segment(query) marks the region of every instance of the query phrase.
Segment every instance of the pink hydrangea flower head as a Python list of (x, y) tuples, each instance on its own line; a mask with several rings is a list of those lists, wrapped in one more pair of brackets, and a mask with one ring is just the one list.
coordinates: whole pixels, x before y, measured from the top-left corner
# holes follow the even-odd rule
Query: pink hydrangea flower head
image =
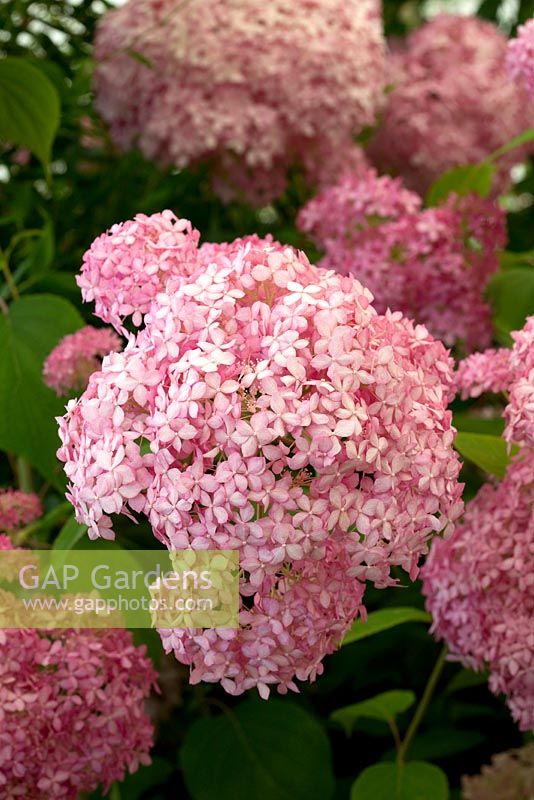
[(95, 40), (95, 86), (98, 108), (118, 146), (127, 150), (137, 145), (145, 156), (163, 165), (182, 167), (207, 161), (215, 172), (217, 192), (244, 194), (257, 203), (264, 203), (282, 193), (288, 168), (298, 161), (312, 179), (319, 153), (350, 150), (354, 136), (364, 127), (373, 124), (382, 100), (385, 60), (380, 5), (377, 0), (296, 0), (290, 4), (277, 0), (266, 4), (257, 0), (204, 0), (202, 4), (177, 0), (132, 0), (103, 16)]
[(531, 99), (534, 99), (534, 19), (531, 19), (523, 25), (518, 28), (517, 37), (509, 42), (506, 60), (506, 64), (509, 75), (511, 79), (522, 83), (529, 95)]
[(477, 397), (485, 391), (508, 392), (508, 402), (504, 411), (506, 423), (504, 437), (509, 442), (534, 447), (534, 316), (528, 318), (523, 329), (512, 333), (514, 344), (512, 349), (502, 348), (498, 350), (491, 349), (481, 353), (473, 354), (460, 363), (456, 376), (456, 384), (464, 399), (468, 397)]
[[(532, 127), (533, 112), (521, 87), (509, 81), (505, 67), (507, 41), (504, 35), (491, 23), (472, 17), (441, 14), (409, 35), (404, 46), (395, 50), (390, 57), (389, 82), (394, 87), (389, 95), (383, 123), (371, 140), (367, 153), (380, 170), (403, 176), (408, 186), (423, 194), (434, 180), (445, 171), (460, 165), (479, 162), (527, 128)], [(523, 150), (515, 150), (500, 160), (496, 188), (504, 190), (510, 184), (509, 169), (530, 151), (528, 144)]]
[(365, 579), (383, 587), (392, 583), (391, 566), (400, 565), (414, 577), (432, 532), (449, 529), (462, 510), (459, 461), (452, 447), (454, 433), (447, 405), (453, 389), (452, 361), (441, 343), (398, 313), (376, 314), (371, 295), (357, 280), (313, 267), (304, 254), (270, 240), (251, 236), (235, 242), (200, 247), (198, 270), (188, 278), (170, 280), (145, 314), (145, 325), (122, 353), (108, 355), (79, 400), (69, 402), (66, 416), (58, 421), (63, 445), (59, 453), (69, 480), (69, 496), (79, 520), (88, 523), (90, 536), (113, 537), (112, 514), (145, 515), (159, 541), (174, 549), (238, 549), (241, 557), (241, 630), (162, 631), (165, 646), (192, 669), (192, 680), (220, 681), (227, 691), (237, 694), (255, 685), (265, 697), (273, 684), (282, 692), (295, 688), (294, 678), (310, 679), (320, 672), (322, 657), (336, 647), (360, 609)]
[(91, 793), (102, 783), (106, 792), (114, 781), (123, 779), (127, 771), (135, 772), (141, 764), (150, 763), (149, 754), (153, 738), (153, 729), (143, 705), (155, 681), (155, 672), (142, 647), (134, 647), (130, 633), (123, 630), (66, 630), (56, 631), (12, 629), (0, 631), (0, 795), (8, 799), (29, 798), (36, 800), (75, 800), (83, 793)]
[(433, 617), (433, 629), (437, 636), (445, 641), (453, 657), (462, 661), (467, 667), (478, 670), (488, 667), (490, 671), (490, 688), (496, 693), (504, 693), (513, 715), (522, 730), (534, 729), (534, 551), (532, 545), (534, 538), (534, 519), (532, 512), (534, 501), (534, 452), (525, 447), (508, 468), (505, 478), (496, 486), (486, 484), (468, 505), (464, 519), (448, 541), (434, 540), (429, 557), (423, 569), (423, 587), (428, 609)]
[(0, 531), (15, 531), (29, 524), (40, 517), (43, 513), (40, 499), (37, 495), (7, 488), (9, 489), (0, 489)]
[(483, 291), (488, 279), (499, 268), (498, 251), (505, 245), (505, 213), (492, 202), (473, 195), (460, 198), (451, 195), (442, 206), (422, 210), (420, 196), (402, 186), (401, 179), (378, 175), (373, 169), (346, 175), (334, 185), (328, 187), (300, 211), (296, 224), (326, 253), (319, 265), (357, 278), (366, 284), (374, 294), (376, 309), (381, 312), (389, 308), (398, 309), (428, 327), (431, 333), (450, 346), (457, 343), (467, 350), (489, 344), (492, 329), (489, 305), (484, 300)]
[(85, 302), (95, 301), (95, 314), (104, 321), (113, 325), (119, 333), (125, 333), (124, 319), (131, 316), (134, 325), (139, 327), (152, 299), (164, 288), (168, 278), (187, 274), (192, 264), (196, 264), (196, 256), (199, 234), (187, 220), (177, 219), (170, 210), (148, 216), (139, 213), (134, 219), (116, 225), (96, 239), (84, 256), (81, 274), (76, 278)]
[(534, 316), (530, 316), (527, 320), (523, 330), (511, 333), (514, 341), (510, 359), (511, 371), (511, 379), (509, 393), (509, 401), (505, 411), (506, 426), (504, 435), (508, 442), (514, 442), (534, 447)]
[(73, 334), (64, 337), (48, 356), (43, 365), (43, 379), (45, 384), (51, 388), (60, 396), (83, 391), (87, 384), (90, 375), (99, 368), (103, 357), (111, 351), (118, 351), (123, 347), (120, 339), (111, 329), (98, 329), (91, 326), (86, 326)]

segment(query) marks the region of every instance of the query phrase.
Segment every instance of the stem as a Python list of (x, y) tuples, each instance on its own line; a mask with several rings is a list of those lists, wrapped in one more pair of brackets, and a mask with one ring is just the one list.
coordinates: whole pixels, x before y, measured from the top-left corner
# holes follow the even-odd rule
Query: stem
[(8, 264), (8, 263), (3, 254), (0, 254), (0, 261), (1, 267), (5, 277), (6, 282), (9, 288), (12, 298), (15, 300), (19, 299), (19, 293)]
[(20, 456), (17, 460), (17, 471), (19, 488), (26, 493), (33, 493), (33, 484), (31, 468), (28, 462)]
[(400, 751), (401, 745), (401, 740), (400, 736), (399, 729), (394, 719), (388, 719), (388, 724), (394, 740), (397, 753), (397, 755)]
[(72, 512), (72, 507), (70, 503), (66, 501), (57, 506), (40, 519), (23, 528), (14, 535), (14, 542), (18, 547), (31, 536), (37, 533), (45, 532), (53, 528), (58, 524), (63, 522), (69, 517)]
[(113, 783), (110, 789), (109, 796), (110, 800), (121, 800), (121, 794), (119, 785), (117, 782)]
[(409, 748), (425, 714), (443, 669), (447, 655), (447, 648), (444, 646), (434, 666), (423, 693), (422, 697), (409, 726), (398, 752), (398, 762), (400, 766), (405, 759)]

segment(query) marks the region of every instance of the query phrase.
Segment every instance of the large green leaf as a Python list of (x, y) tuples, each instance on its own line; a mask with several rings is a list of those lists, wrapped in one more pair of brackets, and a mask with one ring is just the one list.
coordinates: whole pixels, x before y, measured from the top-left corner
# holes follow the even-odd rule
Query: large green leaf
[(405, 607), (395, 607), (374, 611), (369, 614), (366, 621), (358, 620), (354, 623), (351, 629), (346, 635), (342, 643), (346, 645), (389, 629), (398, 625), (410, 622), (418, 622), (431, 623), (431, 616), (427, 613), (417, 608)]
[(38, 69), (22, 58), (8, 57), (0, 61), (0, 138), (15, 145), (25, 147), (35, 154), (46, 168), (50, 159), (51, 148), (59, 122), (60, 114), (60, 104), (58, 92), (49, 79)]
[(458, 432), (453, 445), (463, 457), (469, 460), (488, 473), (503, 478), (510, 460), (508, 453), (507, 444), (501, 437), (478, 433)]
[(399, 767), (394, 764), (376, 764), (364, 770), (353, 784), (350, 796), (351, 800), (448, 800), (449, 796), (448, 782), (444, 772), (434, 765), (423, 762), (414, 761)]
[(526, 318), (534, 313), (534, 269), (527, 267), (511, 267), (494, 275), (488, 285), (486, 292), (488, 298), (493, 308), (493, 321), (500, 334), (508, 334), (512, 331), (521, 329), (524, 325)]
[(497, 436), (501, 436), (504, 429), (504, 421), (501, 415), (495, 417), (486, 419), (486, 418), (472, 415), (468, 412), (457, 412), (453, 414), (453, 424), (457, 431), (486, 434)]
[(334, 786), (329, 742), (319, 724), (301, 708), (292, 704), (275, 700), (267, 703), (247, 701), (223, 715), (214, 718), (198, 720), (190, 729), (181, 752), (181, 763), (186, 783), (193, 800), (235, 800), (242, 797), (249, 797), (255, 800), (328, 800), (332, 797)]
[(331, 719), (343, 726), (346, 732), (350, 734), (356, 721), (363, 717), (382, 721), (391, 724), (395, 719), (397, 715), (402, 713), (412, 706), (416, 699), (414, 692), (403, 690), (393, 690), (379, 694), (372, 698), (338, 709), (331, 714)]
[(68, 301), (48, 295), (34, 295), (17, 300), (10, 306), (8, 315), (0, 314), (0, 448), (25, 458), (56, 486), (61, 487), (63, 483), (61, 472), (55, 455), (59, 442), (55, 417), (64, 412), (63, 402), (42, 382), (42, 366), (45, 358), (62, 337), (75, 331), (83, 325), (82, 317)]
[(472, 193), (485, 197), (490, 193), (495, 169), (490, 163), (480, 163), (482, 164), (469, 165), (457, 167), (446, 172), (438, 178), (430, 187), (426, 199), (426, 205), (435, 206), (447, 198), (449, 194), (454, 193), (460, 196)]

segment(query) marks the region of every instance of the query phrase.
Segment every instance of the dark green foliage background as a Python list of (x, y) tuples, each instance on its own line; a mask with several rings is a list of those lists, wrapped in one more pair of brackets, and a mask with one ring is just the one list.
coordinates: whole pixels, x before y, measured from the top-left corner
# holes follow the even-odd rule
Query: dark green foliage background
[[(241, 205), (224, 206), (212, 195), (206, 171), (162, 172), (136, 154), (117, 154), (94, 110), (91, 89), (91, 42), (96, 21), (109, 2), (80, 0), (76, 3), (0, 0), (0, 55), (23, 56), (53, 81), (61, 100), (61, 122), (53, 147), (50, 182), (36, 157), (23, 167), (12, 161), (14, 147), (0, 146), (0, 245), (4, 253), (16, 239), (10, 263), (23, 299), (14, 319), (32, 312), (26, 296), (45, 293), (55, 295), (32, 316), (21, 335), (37, 364), (22, 355), (29, 378), (18, 389), (33, 386), (31, 402), (41, 403), (36, 415), (60, 413), (56, 400), (39, 382), (39, 363), (60, 337), (92, 318), (90, 309), (82, 307), (74, 276), (91, 241), (108, 227), (139, 212), (152, 213), (169, 207), (200, 229), (204, 240), (220, 241), (251, 232), (271, 233), (282, 241), (306, 248), (312, 259), (315, 253), (294, 229), (294, 215), (306, 196), (296, 174), (284, 199), (260, 213)], [(366, 766), (394, 759), (393, 739), (387, 723), (376, 719), (358, 718), (349, 737), (329, 716), (336, 709), (394, 689), (411, 690), (419, 699), (441, 649), (428, 633), (428, 626), (419, 622), (401, 625), (346, 646), (326, 660), (325, 673), (315, 684), (302, 686), (301, 694), (264, 703), (254, 699), (232, 699), (216, 686), (188, 686), (186, 669), (171, 663), (172, 679), (164, 684), (154, 764), (111, 789), (114, 800), (175, 798), (257, 800), (311, 800), (348, 799), (353, 781)], [(448, 663), (410, 752), (410, 758), (432, 762), (445, 770), (456, 798), (461, 774), (476, 773), (492, 754), (523, 742), (501, 699), (490, 695), (484, 679)], [(493, 290), (501, 340), (534, 309), (532, 219), (533, 172), (530, 168), (510, 204), (508, 269), (519, 270), (512, 290), (507, 280)], [(51, 542), (70, 515), (61, 495), (62, 476), (53, 467), (54, 433), (49, 425), (47, 437), (37, 443), (36, 489), (46, 480), (51, 484), (46, 496), (47, 522), (35, 531), (36, 542)], [(0, 360), (0, 445), (7, 453), (0, 457), (0, 486), (9, 484), (17, 470), (15, 455), (33, 456), (10, 445), (17, 432), (9, 429), (6, 420), (17, 413), (16, 400), (5, 388), (12, 379), (6, 349)], [(419, 586), (398, 573), (404, 588), (384, 591), (368, 590), (368, 610), (405, 606), (424, 608)], [(399, 37), (422, 22), (422, 3), (384, 1), (386, 32)], [(120, 521), (118, 540), (122, 547), (151, 547), (153, 540), (149, 528)], [(459, 426), (463, 431), (499, 435), (499, 424), (470, 420), (468, 404), (457, 403)], [(469, 497), (483, 481), (484, 452), (479, 461), (476, 452), (463, 469)], [(507, 33), (534, 13), (534, 1), (522, 0), (515, 20), (508, 21)], [(156, 636), (150, 633), (142, 636), (158, 666), (166, 663)], [(485, 19), (498, 20), (502, 2), (483, 0), (479, 12)], [(82, 144), (82, 120), (88, 121), (99, 146)], [(72, 526), (63, 535), (75, 546), (88, 546)], [(413, 713), (413, 707), (397, 718), (402, 734)], [(0, 284), (0, 298), (9, 301), (9, 286)], [(66, 299), (77, 309), (61, 307)], [(36, 228), (41, 234), (24, 236)], [(57, 31), (64, 35), (57, 45)]]

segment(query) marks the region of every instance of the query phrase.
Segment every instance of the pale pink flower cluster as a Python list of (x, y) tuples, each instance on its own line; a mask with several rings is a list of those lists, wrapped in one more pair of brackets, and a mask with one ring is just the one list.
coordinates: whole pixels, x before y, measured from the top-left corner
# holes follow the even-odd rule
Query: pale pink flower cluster
[(435, 541), (423, 572), (423, 588), (437, 635), (445, 640), (453, 656), (474, 669), (490, 668), (490, 689), (497, 693), (504, 692), (514, 717), (523, 731), (534, 728), (534, 519), (532, 511), (534, 507), (534, 317), (530, 317), (522, 331), (513, 333), (514, 347), (510, 350), (493, 350), (471, 356), (462, 363), (457, 374), (458, 385), (466, 396), (476, 396), (487, 390), (509, 390), (509, 402), (504, 412), (506, 420), (505, 438), (522, 446), (508, 468), (505, 477), (498, 485), (486, 484), (468, 505), (464, 519), (448, 542)]
[(492, 202), (473, 195), (461, 198), (452, 196), (441, 206), (422, 210), (420, 197), (404, 187), (400, 180), (368, 170), (346, 175), (334, 185), (327, 188), (300, 210), (297, 223), (325, 253), (320, 265), (358, 278), (374, 293), (377, 310), (397, 309), (427, 326), (431, 333), (450, 346), (456, 343), (466, 350), (490, 344), (492, 329), (490, 308), (483, 296), (483, 291), (490, 277), (499, 267), (498, 253), (505, 245), (505, 213)]
[(191, 267), (196, 268), (197, 251), (199, 235), (188, 220), (178, 219), (170, 210), (149, 216), (140, 213), (132, 220), (113, 225), (110, 230), (98, 237), (84, 255), (81, 273), (76, 279), (85, 302), (95, 301), (95, 314), (104, 321), (113, 325), (119, 333), (125, 334), (124, 319), (131, 316), (134, 325), (139, 326), (154, 297), (163, 290), (168, 279), (188, 274)]
[(534, 315), (527, 320), (523, 330), (511, 333), (514, 343), (512, 350), (504, 348), (497, 350), (492, 349), (472, 355), (460, 363), (456, 376), (457, 386), (463, 398), (476, 397), (487, 391), (499, 392), (508, 391), (508, 402), (504, 412), (506, 423), (504, 436), (507, 441), (534, 447)]
[(15, 531), (27, 525), (37, 519), (42, 515), (42, 509), (41, 502), (38, 496), (32, 493), (27, 493), (9, 488), (5, 489), (0, 489), (0, 531)]
[[(236, 162), (234, 158), (228, 156), (225, 160), (225, 167), (221, 164), (212, 176), (212, 184), (215, 191), (224, 202), (230, 202), (237, 197), (244, 198), (254, 205), (260, 207), (267, 204), (284, 193), (287, 182), (287, 164), (282, 160), (268, 167), (254, 167), (248, 168), (241, 162)], [(299, 155), (304, 178), (307, 183), (319, 190), (331, 184), (346, 173), (362, 171), (369, 168), (369, 163), (362, 148), (358, 145), (353, 143), (342, 146), (334, 147), (330, 142), (325, 140), (302, 150)]]
[(514, 718), (522, 730), (534, 729), (534, 550), (532, 546), (534, 539), (534, 462), (532, 449), (524, 448), (508, 468), (505, 478), (496, 486), (486, 484), (468, 505), (464, 519), (448, 541), (434, 540), (429, 558), (423, 569), (423, 590), (427, 599), (427, 607), (433, 618), (433, 629), (438, 637), (444, 639), (452, 655), (471, 669), (481, 670), (488, 666), (490, 673), (489, 686), (493, 692), (505, 694)]
[(97, 109), (109, 125), (113, 139), (123, 150), (138, 146), (145, 156), (163, 165), (185, 166), (208, 161), (216, 174), (216, 187), (226, 195), (242, 193), (262, 204), (283, 192), (287, 170), (296, 162), (303, 166), (312, 181), (323, 167), (322, 160), (352, 148), (353, 137), (364, 127), (373, 124), (383, 97), (385, 57), (379, 0), (270, 0), (205, 0), (201, 3), (178, 0), (130, 0), (120, 8), (107, 13), (100, 22), (95, 41), (95, 84)]
[(492, 765), (483, 765), (480, 775), (462, 777), (462, 800), (527, 800), (534, 797), (534, 743), (531, 742), (520, 748), (500, 753), (492, 757)]
[(509, 75), (512, 79), (522, 83), (532, 100), (534, 97), (534, 19), (532, 19), (518, 28), (518, 32), (517, 37), (509, 42), (506, 63)]
[(65, 336), (51, 352), (46, 359), (43, 366), (43, 382), (60, 396), (64, 396), (70, 393), (79, 393), (85, 389), (90, 375), (100, 367), (103, 356), (112, 351), (119, 351), (122, 346), (120, 338), (110, 329), (100, 329), (90, 326), (86, 326), (73, 334)]
[(453, 385), (452, 362), (443, 346), (399, 313), (378, 315), (371, 304), (372, 296), (358, 281), (316, 268), (292, 248), (253, 236), (228, 244), (201, 246), (196, 273), (170, 280), (145, 315), (145, 325), (122, 352), (108, 355), (81, 398), (68, 404), (66, 416), (59, 421), (63, 446), (58, 453), (69, 479), (69, 498), (92, 537), (112, 538), (113, 514), (146, 515), (157, 538), (171, 549), (239, 549), (241, 569), (241, 630), (161, 631), (165, 647), (192, 668), (191, 681), (219, 681), (230, 694), (256, 686), (264, 697), (272, 684), (282, 692), (296, 688), (294, 679), (310, 679), (322, 671), (321, 659), (335, 648), (359, 611), (366, 578), (383, 587), (392, 583), (391, 566), (400, 565), (414, 578), (431, 534), (449, 529), (462, 510), (459, 461), (452, 447), (454, 432), (447, 406)]
[(150, 763), (148, 754), (153, 741), (153, 728), (143, 706), (155, 679), (154, 671), (142, 648), (133, 646), (131, 634), (125, 630), (87, 631), (78, 630), (48, 631), (11, 629), (0, 631), (0, 796), (6, 800), (74, 800), (82, 793), (93, 792), (102, 783), (107, 791), (112, 782), (123, 779), (126, 771), (134, 772), (142, 764)]
[(510, 384), (510, 364), (511, 350), (505, 347), (496, 349), (490, 347), (482, 352), (474, 353), (461, 361), (458, 366), (456, 377), (458, 391), (461, 393), (462, 399), (476, 398), (487, 392), (496, 393), (507, 391)]
[[(479, 162), (524, 130), (532, 126), (534, 114), (521, 87), (509, 81), (505, 67), (507, 39), (493, 24), (476, 18), (443, 14), (438, 16), (409, 35), (405, 43), (390, 55), (389, 82), (394, 87), (389, 95), (383, 123), (369, 144), (368, 153), (374, 163), (382, 170), (403, 176), (408, 186), (423, 194), (440, 174), (459, 165)], [(529, 151), (528, 146), (500, 158), (497, 188), (506, 189), (510, 182), (509, 169)]]

